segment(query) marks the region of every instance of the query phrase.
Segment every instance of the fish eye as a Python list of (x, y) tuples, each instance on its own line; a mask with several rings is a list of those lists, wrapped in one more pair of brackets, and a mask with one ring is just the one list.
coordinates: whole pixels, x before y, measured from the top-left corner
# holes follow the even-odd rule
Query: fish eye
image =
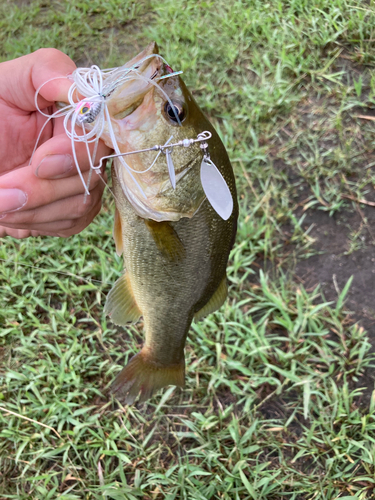
[(183, 105), (180, 103), (174, 102), (172, 107), (170, 103), (166, 101), (165, 108), (165, 113), (168, 118), (174, 123), (178, 123), (178, 121), (176, 115), (177, 115), (181, 123), (184, 120), (185, 116), (185, 111)]

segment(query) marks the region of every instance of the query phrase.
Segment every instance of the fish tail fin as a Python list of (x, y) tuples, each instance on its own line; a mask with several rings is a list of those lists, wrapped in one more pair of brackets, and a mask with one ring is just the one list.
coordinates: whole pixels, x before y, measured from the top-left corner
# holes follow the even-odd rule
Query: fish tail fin
[(169, 385), (174, 385), (184, 387), (185, 381), (185, 361), (184, 356), (179, 364), (167, 365), (162, 365), (154, 361), (147, 352), (143, 348), (139, 353), (132, 357), (129, 362), (118, 375), (111, 386), (111, 390), (119, 400), (127, 404), (132, 404), (140, 393), (139, 401), (142, 402), (147, 400), (157, 391), (162, 388)]

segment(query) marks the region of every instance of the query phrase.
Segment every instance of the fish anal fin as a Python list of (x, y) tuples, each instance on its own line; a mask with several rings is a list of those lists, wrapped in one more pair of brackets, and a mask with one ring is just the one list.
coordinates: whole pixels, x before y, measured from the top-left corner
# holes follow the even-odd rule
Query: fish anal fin
[(185, 257), (186, 253), (184, 246), (174, 228), (167, 221), (159, 222), (151, 220), (145, 220), (145, 223), (153, 238), (157, 247), (164, 257), (165, 257), (172, 261), (177, 261), (181, 260)]
[(185, 383), (185, 361), (183, 357), (180, 363), (172, 365), (163, 365), (152, 360), (145, 350), (144, 347), (139, 353), (134, 356), (118, 375), (111, 386), (111, 390), (118, 399), (126, 404), (132, 404), (139, 394), (139, 401), (142, 402), (150, 398), (155, 392), (164, 387), (170, 385), (174, 385), (184, 387)]
[(137, 322), (142, 314), (137, 305), (135, 300), (127, 273), (126, 273), (118, 279), (107, 296), (106, 303), (104, 309), (105, 314), (108, 315), (113, 323), (119, 326), (123, 326), (129, 323), (133, 323)]
[(195, 313), (194, 318), (197, 322), (204, 317), (220, 308), (226, 300), (228, 292), (227, 283), (227, 279), (225, 275), (222, 281), (217, 289), (211, 298), (205, 306)]
[(120, 216), (118, 211), (116, 207), (114, 221), (113, 233), (113, 237), (115, 242), (116, 250), (117, 255), (120, 256), (123, 252), (122, 230)]

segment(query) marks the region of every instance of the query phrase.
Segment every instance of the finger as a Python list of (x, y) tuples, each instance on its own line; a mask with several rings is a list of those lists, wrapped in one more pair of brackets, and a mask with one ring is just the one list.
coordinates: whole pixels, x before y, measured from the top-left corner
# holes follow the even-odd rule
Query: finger
[[(31, 236), (30, 231), (34, 236), (37, 232), (39, 235), (67, 237), (79, 233), (88, 226), (99, 212), (101, 208), (101, 202), (99, 201), (86, 215), (78, 219), (69, 219), (45, 223), (43, 224), (32, 224), (26, 229), (30, 233), (26, 236), (21, 237), (27, 237)], [(13, 227), (12, 225), (8, 226), (3, 226), (6, 231), (22, 231), (22, 228)]]
[[(35, 153), (32, 162), (32, 167), (37, 177), (41, 179), (55, 179), (78, 174), (73, 157), (71, 140), (67, 137), (65, 132), (50, 139), (39, 147)], [(90, 163), (85, 143), (75, 143), (75, 151), (79, 167), (82, 173), (90, 169)], [(111, 149), (106, 146), (102, 141), (99, 141), (94, 165), (98, 165), (100, 158), (111, 154)], [(90, 144), (89, 147), (91, 156), (93, 152), (94, 144)]]
[(36, 229), (36, 225), (65, 220), (69, 219), (73, 220), (85, 217), (96, 205), (101, 203), (101, 198), (105, 185), (101, 181), (91, 192), (88, 197), (82, 194), (54, 202), (49, 205), (29, 210), (15, 212), (6, 214), (1, 220), (1, 225), (9, 227), (23, 229), (25, 228)]
[(29, 229), (17, 229), (0, 226), (0, 239), (7, 236), (18, 239), (22, 239), (30, 237), (46, 236), (61, 237), (68, 237), (79, 233), (89, 225), (99, 212), (101, 207), (101, 203), (99, 203), (85, 216), (72, 222), (73, 221), (62, 221), (58, 223), (42, 225), (39, 230)]
[[(56, 180), (39, 179), (34, 174), (30, 167), (24, 167), (0, 177), (0, 216), (4, 216), (5, 214), (21, 210), (25, 211), (49, 205), (57, 201), (84, 193), (85, 187), (78, 176), (69, 177)], [(92, 172), (83, 172), (83, 182), (87, 185), (89, 176)], [(98, 183), (97, 174), (92, 174), (93, 179), (93, 183)]]
[(40, 108), (44, 108), (50, 105), (55, 101), (68, 101), (67, 97), (69, 89), (72, 83), (66, 76), (72, 73), (76, 68), (75, 64), (67, 55), (56, 49), (41, 49), (31, 54), (9, 61), (3, 63), (5, 70), (1, 73), (0, 83), (5, 90), (4, 95), (8, 103), (13, 105), (26, 111), (32, 111), (36, 109), (34, 100), (35, 92), (40, 86), (52, 78), (63, 77), (58, 79), (50, 81), (41, 88), (38, 100), (38, 104)]
[(39, 234), (37, 231), (23, 230), (9, 228), (0, 226), (0, 238), (3, 238), (7, 236), (18, 239), (22, 239), (27, 238), (31, 236), (39, 236)]
[[(58, 231), (63, 230), (70, 229), (76, 225), (78, 221), (71, 219), (66, 219), (58, 221), (45, 223), (43, 224), (32, 224), (26, 229), (30, 230), (37, 231), (41, 234), (46, 234), (46, 232), (52, 232), (56, 233)], [(23, 227), (18, 227), (18, 225), (8, 224), (3, 226), (16, 230), (16, 229), (21, 230), (26, 228)]]
[(84, 230), (94, 219), (99, 213), (101, 208), (101, 204), (97, 204), (88, 214), (81, 218), (76, 220), (76, 224), (70, 228), (66, 230), (59, 231), (58, 236), (63, 237), (68, 237), (73, 235), (78, 234)]

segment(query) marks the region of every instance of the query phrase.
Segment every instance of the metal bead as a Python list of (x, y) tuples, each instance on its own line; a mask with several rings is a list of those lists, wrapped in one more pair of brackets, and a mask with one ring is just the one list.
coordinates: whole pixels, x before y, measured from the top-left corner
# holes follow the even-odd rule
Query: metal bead
[(189, 139), (184, 139), (182, 142), (184, 147), (189, 147), (191, 143), (191, 140)]

